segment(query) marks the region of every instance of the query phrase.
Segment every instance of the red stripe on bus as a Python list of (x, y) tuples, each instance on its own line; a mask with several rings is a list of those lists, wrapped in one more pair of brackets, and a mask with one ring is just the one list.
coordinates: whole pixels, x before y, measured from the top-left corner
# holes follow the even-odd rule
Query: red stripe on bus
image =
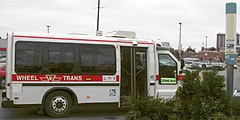
[(1, 51), (6, 51), (6, 48), (0, 48)]
[[(28, 36), (18, 35), (14, 35), (14, 37), (29, 38), (38, 38), (47, 39), (62, 40), (71, 40), (86, 41), (101, 42), (112, 42), (110, 43), (114, 42), (123, 43), (128, 43), (132, 44), (132, 42), (117, 40), (97, 40), (85, 39), (71, 38), (64, 38), (52, 37), (48, 37), (34, 36)], [(138, 42), (138, 44), (152, 44), (154, 43), (144, 42)]]
[(119, 77), (111, 75), (107, 76), (109, 75), (88, 75), (70, 74), (58, 74), (54, 75), (50, 74), (13, 74), (12, 77), (12, 81), (18, 81), (29, 82), (103, 82), (101, 81), (114, 82), (119, 81)]
[(138, 44), (152, 44), (154, 43), (144, 42), (138, 42)]

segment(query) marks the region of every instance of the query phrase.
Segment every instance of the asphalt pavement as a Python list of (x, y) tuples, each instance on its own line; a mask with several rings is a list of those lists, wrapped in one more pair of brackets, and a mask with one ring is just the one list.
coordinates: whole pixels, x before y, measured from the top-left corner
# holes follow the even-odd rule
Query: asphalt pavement
[[(127, 111), (116, 108), (108, 107), (110, 108), (101, 108), (97, 109), (91, 108), (79, 108), (73, 112), (70, 116), (63, 118), (51, 118), (46, 115), (42, 113), (43, 114), (36, 113), (38, 112), (34, 109), (30, 108), (12, 108), (10, 109), (2, 108), (2, 106), (0, 106), (0, 120), (125, 120), (126, 115)], [(0, 103), (2, 102), (2, 98), (0, 98)], [(2, 93), (2, 89), (1, 88), (0, 93)]]

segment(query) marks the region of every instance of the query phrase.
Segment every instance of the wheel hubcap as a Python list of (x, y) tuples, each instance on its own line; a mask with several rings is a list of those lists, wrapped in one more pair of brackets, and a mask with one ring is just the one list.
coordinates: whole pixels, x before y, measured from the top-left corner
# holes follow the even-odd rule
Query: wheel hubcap
[(53, 98), (51, 102), (52, 103), (51, 107), (53, 111), (57, 113), (61, 113), (67, 110), (68, 104), (68, 102), (66, 98), (62, 96), (57, 96)]

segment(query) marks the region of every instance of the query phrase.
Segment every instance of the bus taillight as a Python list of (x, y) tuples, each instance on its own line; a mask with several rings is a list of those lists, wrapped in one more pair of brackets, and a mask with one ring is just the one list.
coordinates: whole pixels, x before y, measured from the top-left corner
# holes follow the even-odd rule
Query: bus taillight
[(183, 77), (182, 75), (178, 75), (177, 79), (178, 77), (178, 81), (182, 81)]

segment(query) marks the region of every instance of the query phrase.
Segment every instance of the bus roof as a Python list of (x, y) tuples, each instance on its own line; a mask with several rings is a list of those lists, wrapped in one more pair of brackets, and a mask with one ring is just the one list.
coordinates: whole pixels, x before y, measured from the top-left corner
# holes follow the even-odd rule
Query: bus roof
[(15, 32), (13, 35), (13, 37), (18, 38), (27, 38), (32, 39), (36, 38), (37, 39), (60, 40), (64, 40), (69, 41), (67, 40), (76, 41), (81, 41), (98, 42), (104, 42), (121, 43), (132, 43), (137, 42), (137, 44), (152, 44), (155, 42), (152, 40), (146, 39), (128, 38), (117, 38), (113, 37), (97, 36), (81, 35), (77, 35), (59, 34), (49, 34), (31, 33), (27, 33)]

